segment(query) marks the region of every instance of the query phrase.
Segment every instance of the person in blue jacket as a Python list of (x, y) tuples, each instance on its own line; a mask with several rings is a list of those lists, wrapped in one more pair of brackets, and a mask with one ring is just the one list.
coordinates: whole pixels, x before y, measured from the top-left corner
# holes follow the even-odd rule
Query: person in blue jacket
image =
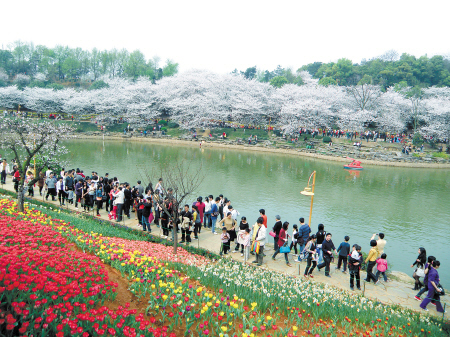
[[(299, 235), (298, 236), (298, 243), (300, 247), (300, 251), (299, 249), (300, 254), (302, 253), (304, 249), (310, 235), (311, 231), (311, 229), (309, 225), (304, 223), (304, 219), (302, 216), (300, 219), (299, 217), (300, 226), (298, 230)], [(299, 254), (298, 261), (302, 260)]]

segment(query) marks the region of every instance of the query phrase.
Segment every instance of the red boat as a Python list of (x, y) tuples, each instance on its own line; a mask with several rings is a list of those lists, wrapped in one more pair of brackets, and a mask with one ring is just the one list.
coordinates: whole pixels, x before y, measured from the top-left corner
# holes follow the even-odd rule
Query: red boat
[(344, 169), (353, 170), (363, 170), (363, 167), (361, 166), (361, 162), (356, 160), (352, 158), (347, 157), (347, 159), (353, 160), (352, 161), (350, 164), (344, 165)]

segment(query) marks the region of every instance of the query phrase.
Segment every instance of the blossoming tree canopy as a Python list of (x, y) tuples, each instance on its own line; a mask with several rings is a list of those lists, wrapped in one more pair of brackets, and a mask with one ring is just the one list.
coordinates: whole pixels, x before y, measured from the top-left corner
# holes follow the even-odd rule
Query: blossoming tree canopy
[[(248, 79), (239, 74), (216, 74), (208, 71), (192, 70), (169, 77), (164, 77), (155, 83), (147, 77), (140, 77), (130, 80), (123, 78), (103, 78), (105, 85), (92, 90), (84, 90), (69, 88), (58, 90), (35, 87), (21, 90), (19, 85), (0, 88), (0, 106), (9, 109), (16, 109), (20, 106), (41, 113), (67, 113), (71, 115), (97, 115), (96, 120), (99, 122), (116, 120), (120, 118), (136, 127), (148, 126), (155, 118), (171, 119), (183, 129), (206, 127), (216, 127), (218, 121), (232, 122), (236, 124), (265, 127), (269, 125), (278, 127), (288, 134), (296, 131), (300, 128), (331, 128), (338, 125), (342, 130), (361, 131), (370, 125), (382, 132), (402, 132), (412, 125), (423, 133), (446, 139), (448, 121), (447, 110), (450, 89), (434, 87), (417, 90), (401, 83), (383, 90), (377, 85), (373, 85), (369, 78), (365, 77), (356, 86), (320, 85), (317, 79), (313, 79), (309, 73), (304, 71), (299, 73), (302, 78), (303, 85), (287, 84), (277, 89), (270, 84), (253, 79)], [(421, 95), (411, 94), (417, 91)]]
[(36, 173), (39, 173), (42, 169), (52, 167), (57, 164), (61, 166), (61, 155), (66, 154), (68, 150), (60, 141), (70, 138), (73, 131), (72, 127), (65, 124), (57, 124), (47, 121), (40, 121), (38, 122), (26, 119), (3, 117), (0, 120), (0, 148), (9, 151), (14, 155), (20, 175), (19, 194), (19, 207), (23, 207), (23, 184), (27, 171), (36, 158)]

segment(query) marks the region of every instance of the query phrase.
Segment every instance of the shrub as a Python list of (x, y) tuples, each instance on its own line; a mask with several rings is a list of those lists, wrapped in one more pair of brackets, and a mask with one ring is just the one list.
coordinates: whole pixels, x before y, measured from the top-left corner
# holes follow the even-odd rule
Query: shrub
[(447, 154), (443, 152), (435, 152), (431, 154), (433, 155), (432, 156), (436, 158), (450, 159), (449, 158), (450, 156)]
[(174, 122), (168, 122), (167, 126), (169, 127), (167, 128), (178, 128), (179, 126), (180, 125)]
[(109, 88), (109, 84), (108, 84), (102, 80), (97, 80), (90, 86), (88, 90), (96, 90), (104, 88)]
[(163, 127), (162, 126), (161, 131), (167, 132), (167, 127)]
[(162, 125), (166, 125), (169, 123), (165, 120), (161, 120), (157, 123), (159, 124)]
[(417, 146), (419, 146), (423, 144), (424, 142), (423, 137), (418, 133), (416, 133), (413, 138), (413, 139), (412, 143)]
[(323, 142), (326, 143), (328, 143), (332, 142), (331, 137), (327, 136), (324, 136), (323, 138)]

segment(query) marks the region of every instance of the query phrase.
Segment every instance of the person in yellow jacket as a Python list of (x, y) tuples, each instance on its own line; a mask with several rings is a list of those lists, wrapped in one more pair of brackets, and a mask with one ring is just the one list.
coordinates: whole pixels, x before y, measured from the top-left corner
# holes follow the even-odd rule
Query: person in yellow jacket
[(370, 242), (371, 248), (369, 252), (369, 254), (364, 263), (368, 263), (367, 268), (367, 276), (365, 280), (366, 282), (370, 282), (372, 280), (377, 286), (378, 282), (377, 277), (373, 274), (372, 270), (373, 268), (376, 264), (376, 259), (378, 258), (379, 252), (377, 246), (377, 241), (375, 240), (371, 240)]

